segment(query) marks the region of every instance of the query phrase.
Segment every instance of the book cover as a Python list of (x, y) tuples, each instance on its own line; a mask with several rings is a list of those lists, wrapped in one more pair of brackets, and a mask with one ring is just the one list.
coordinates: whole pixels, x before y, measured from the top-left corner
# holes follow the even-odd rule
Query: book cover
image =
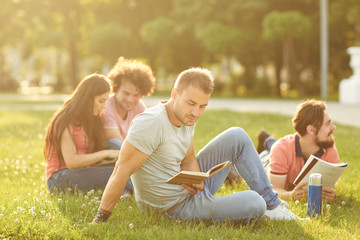
[(167, 181), (167, 183), (180, 185), (181, 184), (188, 184), (188, 185), (201, 183), (204, 180), (212, 176), (220, 171), (230, 164), (230, 161), (226, 161), (213, 167), (208, 171), (205, 173), (206, 172), (186, 171), (181, 171)]
[(322, 176), (322, 185), (325, 187), (333, 187), (344, 171), (348, 166), (348, 162), (338, 163), (331, 163), (324, 161), (321, 159), (315, 156), (311, 155), (308, 159), (300, 172), (297, 177), (292, 184), (296, 185), (304, 181), (309, 181), (309, 177), (311, 173), (320, 173)]

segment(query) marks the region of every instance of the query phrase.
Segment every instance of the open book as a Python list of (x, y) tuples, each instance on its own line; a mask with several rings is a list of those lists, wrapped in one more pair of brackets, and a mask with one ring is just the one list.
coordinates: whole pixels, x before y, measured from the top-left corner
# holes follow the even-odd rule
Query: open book
[(167, 183), (180, 185), (181, 184), (188, 184), (188, 185), (201, 183), (204, 180), (212, 176), (220, 171), (230, 164), (230, 161), (226, 161), (213, 167), (208, 171), (205, 173), (206, 172), (186, 171), (182, 171), (178, 173), (167, 181)]
[(322, 176), (322, 185), (325, 187), (333, 187), (341, 175), (348, 166), (348, 162), (340, 163), (330, 163), (322, 160), (312, 155), (311, 155), (306, 162), (302, 169), (293, 183), (294, 185), (298, 185), (301, 182), (305, 181), (309, 182), (309, 177), (311, 173), (320, 173)]

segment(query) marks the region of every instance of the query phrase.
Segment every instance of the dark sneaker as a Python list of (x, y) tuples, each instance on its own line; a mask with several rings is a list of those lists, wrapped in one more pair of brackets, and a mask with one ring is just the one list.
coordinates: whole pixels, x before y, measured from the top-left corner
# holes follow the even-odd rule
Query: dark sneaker
[(257, 151), (259, 154), (263, 151), (265, 150), (265, 146), (264, 145), (265, 141), (269, 136), (270, 138), (270, 134), (268, 133), (264, 130), (262, 130), (258, 135), (258, 140)]

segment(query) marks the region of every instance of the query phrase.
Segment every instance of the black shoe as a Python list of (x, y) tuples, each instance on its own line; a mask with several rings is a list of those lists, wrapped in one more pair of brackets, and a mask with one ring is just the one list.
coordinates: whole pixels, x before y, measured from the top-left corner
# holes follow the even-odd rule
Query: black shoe
[(259, 154), (263, 151), (265, 150), (265, 146), (264, 145), (265, 141), (269, 136), (270, 138), (270, 134), (268, 133), (264, 130), (262, 130), (258, 135), (258, 140), (257, 151)]

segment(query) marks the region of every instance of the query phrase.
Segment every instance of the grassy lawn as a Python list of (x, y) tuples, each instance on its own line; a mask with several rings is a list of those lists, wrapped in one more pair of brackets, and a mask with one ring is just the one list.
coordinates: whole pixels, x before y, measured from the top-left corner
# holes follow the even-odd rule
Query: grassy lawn
[[(172, 221), (162, 216), (158, 216), (150, 212), (146, 213), (140, 213), (134, 201), (118, 203), (108, 223), (97, 225), (89, 225), (98, 208), (102, 191), (93, 191), (76, 194), (50, 195), (46, 186), (44, 170), (45, 165), (42, 154), (42, 149), (45, 129), (53, 111), (0, 111), (0, 184), (1, 188), (0, 197), (0, 238), (5, 239), (186, 239), (360, 239), (360, 186), (359, 182), (360, 156), (360, 128), (338, 125), (335, 133), (337, 145), (342, 161), (348, 161), (350, 166), (344, 173), (336, 187), (338, 195), (337, 199), (331, 204), (323, 203), (323, 215), (311, 221), (291, 222), (263, 220), (257, 223), (244, 226), (231, 224), (230, 222), (216, 223), (189, 221)], [(198, 122), (195, 138), (195, 146), (197, 151), (219, 133), (231, 126), (241, 126), (247, 131), (256, 144), (256, 136), (259, 131), (264, 128), (277, 138), (293, 132), (290, 117), (262, 114), (239, 113), (227, 111), (213, 111), (207, 110)], [(291, 210), (301, 217), (306, 217), (306, 202), (289, 201)], [(218, 195), (226, 194), (248, 188), (243, 182), (235, 186), (223, 186)]]

